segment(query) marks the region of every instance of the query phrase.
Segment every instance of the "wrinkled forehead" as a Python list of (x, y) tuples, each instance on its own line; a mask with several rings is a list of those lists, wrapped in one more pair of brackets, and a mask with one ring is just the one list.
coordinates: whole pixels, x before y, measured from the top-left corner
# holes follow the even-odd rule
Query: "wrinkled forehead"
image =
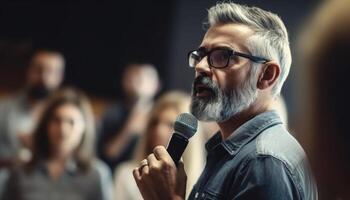
[(245, 25), (237, 24), (219, 24), (217, 25), (211, 26), (207, 31), (200, 46), (209, 49), (220, 46), (227, 46), (232, 48), (236, 50), (247, 51), (246, 43), (249, 37), (253, 35), (254, 31), (249, 27)]

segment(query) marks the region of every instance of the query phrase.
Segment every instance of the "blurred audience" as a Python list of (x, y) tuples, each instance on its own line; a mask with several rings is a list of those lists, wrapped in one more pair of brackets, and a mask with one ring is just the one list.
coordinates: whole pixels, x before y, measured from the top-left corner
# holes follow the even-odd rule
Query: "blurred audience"
[(101, 159), (107, 163), (112, 171), (121, 162), (130, 159), (140, 134), (144, 131), (150, 108), (152, 107), (154, 97), (160, 89), (160, 83), (157, 71), (153, 65), (145, 63), (134, 63), (127, 66), (123, 74), (121, 83), (123, 91), (123, 99), (107, 109), (107, 111), (102, 118), (99, 130), (98, 149), (98, 154)]
[[(174, 92), (169, 92), (161, 96), (155, 103), (151, 111), (150, 116), (145, 133), (139, 141), (137, 151), (135, 151), (134, 158), (130, 161), (122, 163), (116, 170), (115, 177), (115, 199), (120, 200), (136, 200), (143, 199), (132, 176), (132, 170), (137, 167), (139, 162), (150, 154), (155, 146), (160, 145), (167, 146), (168, 143), (173, 133), (173, 125), (178, 115), (184, 112), (189, 112), (190, 96), (184, 92), (172, 91)], [(200, 130), (199, 130), (197, 134), (192, 138), (183, 156), (186, 171), (188, 175), (187, 180), (187, 195), (189, 193), (200, 174), (203, 168), (205, 158), (203, 146), (204, 142), (204, 136)]]
[(302, 83), (299, 88), (303, 93), (302, 97), (303, 109), (300, 117), (302, 126), (302, 136), (301, 140), (309, 153), (316, 178), (318, 182), (319, 196), (321, 200), (328, 200), (332, 199), (343, 200), (350, 199), (350, 135), (348, 131), (349, 116), (350, 110), (348, 105), (350, 101), (350, 97), (346, 88), (349, 84), (350, 64), (349, 60), (350, 56), (350, 0), (334, 0), (332, 1), (325, 1), (323, 5), (317, 10), (316, 14), (305, 27), (305, 31), (300, 41), (302, 62), (300, 71), (301, 81)]
[(32, 131), (35, 126), (37, 119), (48, 96), (53, 92), (61, 85), (64, 75), (65, 61), (63, 55), (59, 52), (52, 50), (42, 49), (34, 52), (28, 64), (26, 71), (25, 83), (22, 89), (17, 93), (5, 99), (0, 99), (0, 197), (5, 182), (8, 177), (9, 173), (7, 169), (11, 164), (17, 160), (28, 160), (30, 157), (30, 151), (29, 151)]
[(35, 122), (39, 115), (47, 97), (61, 85), (63, 79), (65, 62), (62, 54), (56, 51), (43, 49), (35, 52), (30, 60), (27, 68), (25, 84), (22, 89), (16, 94), (9, 98), (3, 99), (0, 102), (0, 164), (17, 157), (21, 144), (28, 145), (28, 135), (32, 132)]
[(66, 199), (83, 200), (112, 199), (112, 181), (109, 175), (108, 167), (95, 159), (93, 154), (94, 150), (94, 138), (95, 134), (94, 125), (94, 121), (90, 104), (86, 96), (77, 90), (69, 89), (65, 89), (54, 95), (48, 102), (33, 134), (33, 155), (31, 161), (27, 164), (14, 168), (6, 185), (3, 199), (10, 200), (43, 200)]

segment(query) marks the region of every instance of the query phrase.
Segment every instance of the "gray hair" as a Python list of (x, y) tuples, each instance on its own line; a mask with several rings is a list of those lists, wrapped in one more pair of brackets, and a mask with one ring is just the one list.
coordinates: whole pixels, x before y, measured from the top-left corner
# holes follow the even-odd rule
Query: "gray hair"
[[(226, 24), (233, 23), (245, 25), (251, 28), (255, 33), (248, 40), (246, 46), (253, 55), (276, 61), (279, 65), (281, 69), (281, 73), (276, 85), (272, 88), (272, 95), (278, 95), (280, 92), (283, 84), (288, 76), (292, 60), (287, 30), (280, 17), (272, 13), (256, 7), (250, 7), (229, 2), (219, 3), (208, 10), (208, 25), (211, 27), (220, 24)], [(252, 78), (258, 77), (259, 68), (259, 64), (253, 64), (251, 72)]]

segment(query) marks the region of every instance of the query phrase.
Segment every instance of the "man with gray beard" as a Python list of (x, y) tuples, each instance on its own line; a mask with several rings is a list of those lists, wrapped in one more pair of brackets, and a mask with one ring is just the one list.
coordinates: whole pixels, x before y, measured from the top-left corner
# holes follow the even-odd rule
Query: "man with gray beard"
[[(199, 48), (188, 53), (189, 66), (195, 69), (196, 75), (193, 85), (191, 111), (196, 118), (203, 121), (216, 121), (221, 130), (206, 143), (206, 148), (208, 155), (205, 169), (189, 196), (189, 200), (200, 199), (225, 199), (229, 200), (248, 199), (266, 200), (303, 199), (310, 200), (317, 199), (317, 191), (304, 150), (286, 129), (274, 108), (274, 101), (279, 94), (282, 86), (288, 75), (291, 63), (291, 56), (287, 31), (281, 19), (273, 13), (254, 7), (249, 7), (231, 3), (219, 3), (208, 10), (208, 29)], [(164, 147), (158, 146), (133, 172), (137, 184), (145, 200), (172, 200), (185, 198), (186, 175), (181, 161), (177, 167)]]
[[(192, 96), (191, 111), (194, 116), (201, 120), (206, 121), (210, 121), (223, 122), (227, 120), (241, 111), (249, 107), (252, 102), (255, 101), (257, 93), (250, 80), (254, 80), (250, 76), (248, 80), (243, 83), (241, 87), (233, 90), (221, 90), (217, 84), (213, 82), (207, 77), (203, 75), (199, 75), (194, 81), (194, 85), (192, 89)], [(202, 92), (202, 90), (206, 90), (212, 93), (207, 96), (207, 98), (197, 97), (197, 93)]]

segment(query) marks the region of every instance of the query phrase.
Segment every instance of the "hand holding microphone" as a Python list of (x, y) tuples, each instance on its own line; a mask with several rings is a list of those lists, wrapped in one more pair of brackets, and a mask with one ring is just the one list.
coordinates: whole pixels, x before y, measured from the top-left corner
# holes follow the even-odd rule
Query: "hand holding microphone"
[(183, 163), (179, 161), (188, 143), (188, 140), (196, 133), (198, 124), (197, 119), (189, 113), (183, 113), (178, 116), (174, 125), (174, 133), (171, 138), (166, 151), (164, 146), (157, 146), (147, 158), (140, 163), (140, 167), (133, 170), (133, 174), (136, 182), (142, 195), (145, 200), (170, 199), (185, 199), (186, 183), (186, 175), (184, 169)]

